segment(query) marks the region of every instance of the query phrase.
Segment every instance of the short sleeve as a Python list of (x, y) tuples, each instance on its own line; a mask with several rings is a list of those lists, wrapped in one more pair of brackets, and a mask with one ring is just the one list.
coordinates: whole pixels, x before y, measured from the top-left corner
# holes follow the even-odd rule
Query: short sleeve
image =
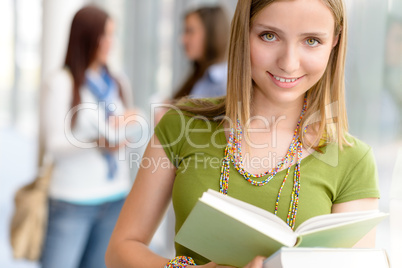
[(333, 203), (340, 203), (366, 198), (379, 198), (380, 196), (379, 188), (378, 183), (378, 174), (373, 152), (371, 148), (370, 147), (366, 153), (363, 156), (357, 163), (353, 169), (344, 177), (336, 199)]
[(171, 109), (163, 116), (155, 128), (154, 132), (156, 136), (160, 142), (167, 156), (174, 166), (178, 167), (179, 162), (180, 151), (183, 145), (184, 137), (185, 133), (186, 117), (180, 110)]

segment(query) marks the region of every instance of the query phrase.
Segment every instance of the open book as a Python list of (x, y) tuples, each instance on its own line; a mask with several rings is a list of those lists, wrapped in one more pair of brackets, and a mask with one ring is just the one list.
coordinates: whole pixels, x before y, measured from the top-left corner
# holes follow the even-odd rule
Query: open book
[(268, 257), (282, 247), (293, 247), (297, 246), (306, 247), (339, 247), (346, 248), (351, 247), (382, 220), (387, 214), (376, 211), (368, 211), (330, 214), (314, 217), (304, 222), (294, 231), (283, 221), (273, 214), (260, 208), (209, 189), (203, 195), (196, 204), (176, 236), (175, 241), (216, 263), (242, 267), (258, 255)]

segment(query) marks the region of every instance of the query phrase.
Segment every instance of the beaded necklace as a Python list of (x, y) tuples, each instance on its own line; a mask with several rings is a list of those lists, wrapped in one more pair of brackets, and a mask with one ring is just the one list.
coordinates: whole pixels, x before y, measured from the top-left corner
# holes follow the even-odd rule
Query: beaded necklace
[[(286, 222), (293, 230), (294, 228), (298, 206), (300, 187), (300, 167), (302, 156), (302, 143), (298, 134), (299, 132), (301, 121), (306, 109), (307, 101), (305, 97), (301, 114), (298, 121), (291, 143), (287, 152), (283, 159), (272, 169), (259, 174), (253, 174), (246, 171), (243, 165), (243, 159), (241, 151), (241, 141), (242, 131), (240, 123), (238, 119), (236, 131), (233, 127), (230, 132), (228, 142), (225, 151), (225, 155), (221, 169), (220, 184), (220, 193), (227, 195), (228, 192), (230, 161), (237, 171), (251, 184), (255, 186), (262, 186), (268, 183), (277, 173), (283, 166), (288, 165), (287, 172), (279, 189), (275, 205), (275, 210), (274, 214), (277, 215), (278, 208), (281, 192), (289, 175), (292, 164), (297, 155), (296, 168), (295, 166), (293, 185), (290, 204)], [(264, 176), (269, 175), (265, 180), (261, 181), (254, 180), (251, 178), (259, 178)], [(307, 131), (305, 127), (304, 132)]]

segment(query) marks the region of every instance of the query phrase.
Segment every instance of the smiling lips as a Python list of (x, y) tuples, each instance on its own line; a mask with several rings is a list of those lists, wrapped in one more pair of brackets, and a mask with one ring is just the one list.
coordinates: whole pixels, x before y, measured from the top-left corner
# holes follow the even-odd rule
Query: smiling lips
[(297, 85), (301, 81), (304, 76), (297, 78), (285, 78), (276, 76), (268, 72), (269, 75), (273, 81), (276, 85), (282, 88), (291, 88)]

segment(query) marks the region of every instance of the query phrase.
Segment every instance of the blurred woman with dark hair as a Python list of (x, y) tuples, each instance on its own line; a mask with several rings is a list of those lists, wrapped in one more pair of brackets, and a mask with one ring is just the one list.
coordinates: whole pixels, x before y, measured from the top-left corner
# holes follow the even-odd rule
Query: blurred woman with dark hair
[(86, 6), (76, 13), (72, 22), (64, 68), (53, 75), (46, 83), (42, 115), (47, 151), (54, 158), (54, 168), (49, 189), (49, 217), (46, 238), (41, 260), (43, 268), (104, 267), (104, 256), (109, 239), (126, 196), (130, 188), (129, 168), (125, 161), (119, 161), (117, 154), (119, 148), (123, 148), (125, 144), (124, 130), (121, 121), (134, 113), (126, 108), (133, 102), (130, 98), (130, 90), (126, 83), (111, 74), (107, 66), (107, 60), (112, 43), (114, 32), (114, 23), (106, 12), (95, 6)]
[[(173, 100), (164, 100), (162, 105), (155, 110), (155, 116), (154, 120), (156, 125), (165, 113), (166, 113), (171, 102), (175, 102), (184, 97), (195, 98), (206, 98), (222, 96), (226, 95), (227, 77), (228, 72), (227, 63), (227, 51), (230, 27), (228, 18), (223, 8), (219, 6), (205, 6), (187, 12), (184, 17), (184, 32), (182, 36), (182, 43), (187, 57), (191, 62), (191, 69), (190, 73), (178, 90), (173, 96)], [(155, 96), (155, 101), (159, 100), (160, 96)]]
[(192, 72), (174, 96), (174, 100), (186, 96), (197, 98), (222, 96), (226, 94), (227, 72), (226, 53), (229, 35), (229, 21), (223, 9), (217, 5), (210, 7), (202, 7), (189, 12), (185, 16), (185, 29), (182, 37), (182, 41), (187, 57), (192, 63)]

